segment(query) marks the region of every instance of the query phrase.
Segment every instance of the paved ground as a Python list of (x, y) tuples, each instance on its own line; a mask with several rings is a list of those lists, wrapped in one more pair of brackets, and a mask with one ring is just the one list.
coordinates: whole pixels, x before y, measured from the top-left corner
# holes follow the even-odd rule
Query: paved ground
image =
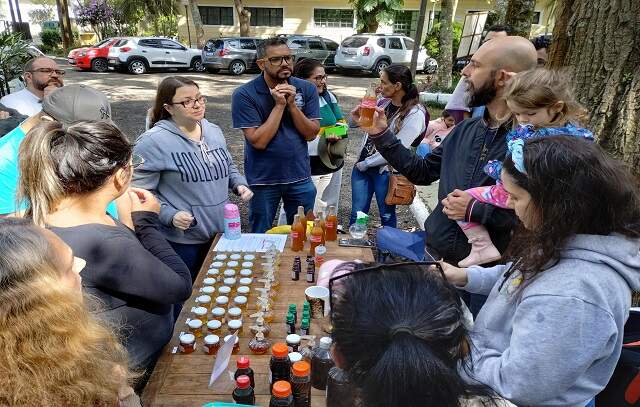
[[(207, 98), (207, 119), (221, 127), (226, 137), (229, 148), (237, 164), (241, 167), (243, 162), (244, 139), (240, 131), (231, 128), (231, 94), (239, 86), (254, 78), (256, 74), (248, 74), (238, 77), (222, 74), (170, 73), (155, 73), (138, 76), (114, 72), (100, 73), (78, 71), (60, 61), (67, 71), (65, 79), (66, 84), (82, 83), (96, 88), (106, 93), (111, 101), (115, 121), (127, 135), (134, 139), (144, 131), (144, 120), (147, 109), (151, 107), (157, 85), (164, 77), (176, 74), (186, 76), (196, 81)], [(329, 77), (329, 87), (339, 98), (342, 109), (346, 112), (351, 110), (362, 96), (369, 83), (375, 79), (369, 75), (341, 76), (336, 74)], [(350, 135), (350, 142), (344, 172), (339, 218), (342, 224), (347, 224), (349, 215), (351, 194), (350, 175), (363, 137), (361, 131), (352, 131)], [(418, 226), (407, 206), (398, 206), (398, 227), (406, 229)], [(378, 210), (374, 200), (370, 214), (373, 226), (379, 224)], [(242, 205), (242, 216), (245, 223), (247, 218), (246, 206)]]

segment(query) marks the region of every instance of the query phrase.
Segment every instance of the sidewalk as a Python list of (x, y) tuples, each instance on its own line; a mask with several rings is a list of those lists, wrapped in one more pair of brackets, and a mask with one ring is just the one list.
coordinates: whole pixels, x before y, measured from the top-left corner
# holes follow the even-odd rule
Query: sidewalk
[(439, 182), (437, 181), (428, 186), (416, 186), (417, 192), (413, 202), (410, 207), (411, 212), (413, 215), (420, 228), (424, 230), (424, 223), (427, 217), (435, 207), (438, 201), (438, 194)]

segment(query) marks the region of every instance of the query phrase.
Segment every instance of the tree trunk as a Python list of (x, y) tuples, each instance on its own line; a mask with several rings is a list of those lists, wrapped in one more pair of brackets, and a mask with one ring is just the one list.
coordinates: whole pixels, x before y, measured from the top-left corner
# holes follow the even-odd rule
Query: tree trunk
[(240, 32), (240, 37), (245, 37), (250, 35), (250, 24), (251, 12), (246, 9), (243, 4), (242, 0), (234, 0), (235, 7), (239, 18)]
[(505, 21), (506, 24), (514, 28), (514, 35), (522, 36), (526, 38), (530, 37), (531, 28), (536, 0), (509, 0), (506, 12)]
[(440, 21), (439, 44), (440, 51), (437, 60), (438, 64), (437, 83), (443, 88), (450, 88), (452, 85), (452, 53), (453, 37), (452, 24), (454, 0), (441, 0), (441, 14)]
[(506, 13), (508, 5), (508, 0), (495, 0), (495, 5), (494, 10), (496, 14), (496, 19), (495, 23), (498, 24), (503, 24), (505, 23)]
[(196, 36), (197, 48), (203, 48), (205, 42), (204, 31), (199, 9), (198, 0), (190, 0), (189, 2), (190, 6), (192, 19), (195, 31)]
[(572, 80), (576, 98), (588, 109), (590, 117), (587, 127), (594, 132), (599, 143), (610, 153), (622, 159), (636, 176), (640, 176), (640, 68), (640, 2), (633, 0), (558, 0), (557, 18), (553, 34), (554, 41), (551, 46), (549, 64), (551, 68), (566, 68), (568, 77)]
[(359, 16), (363, 19), (364, 23), (361, 29), (358, 30), (358, 33), (374, 33), (378, 30), (379, 23), (377, 19), (377, 15), (379, 12), (378, 7), (375, 9), (368, 13)]

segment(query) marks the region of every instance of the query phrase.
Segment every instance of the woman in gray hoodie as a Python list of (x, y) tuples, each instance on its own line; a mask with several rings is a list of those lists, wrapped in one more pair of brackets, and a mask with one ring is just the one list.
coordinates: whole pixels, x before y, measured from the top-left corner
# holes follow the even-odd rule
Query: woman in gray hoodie
[(253, 194), (247, 185), (246, 179), (240, 174), (227, 148), (225, 139), (220, 128), (204, 119), (206, 98), (201, 94), (198, 85), (188, 78), (178, 76), (166, 77), (160, 84), (151, 113), (150, 128), (140, 136), (134, 149), (135, 153), (143, 157), (145, 161), (134, 173), (133, 182), (135, 186), (151, 190), (161, 202), (160, 219), (161, 229), (166, 238), (188, 266), (194, 279), (205, 257), (213, 237), (224, 229), (224, 206), (228, 201), (229, 188), (245, 201), (250, 200)]
[(633, 178), (619, 162), (609, 157), (595, 143), (572, 137), (561, 136), (512, 142), (502, 172), (504, 186), (509, 195), (509, 203), (524, 226), (514, 236), (506, 256), (507, 264), (488, 268), (474, 266), (464, 269), (446, 265), (445, 273), (449, 281), (460, 288), (473, 293), (488, 295), (488, 299), (478, 315), (471, 336), (472, 379), (487, 385), (500, 395), (518, 405), (584, 407), (608, 384), (621, 352), (624, 325), (629, 313), (632, 290), (640, 290), (640, 202)]

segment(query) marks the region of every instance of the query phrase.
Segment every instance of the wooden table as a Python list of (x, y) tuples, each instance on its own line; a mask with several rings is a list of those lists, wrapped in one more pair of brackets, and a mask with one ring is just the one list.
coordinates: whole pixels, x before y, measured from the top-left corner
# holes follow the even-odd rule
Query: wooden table
[[(199, 407), (209, 402), (216, 401), (232, 402), (231, 390), (225, 389), (225, 393), (207, 388), (215, 357), (204, 354), (202, 348), (202, 339), (198, 338), (196, 351), (190, 354), (171, 353), (178, 343), (178, 335), (186, 330), (185, 321), (190, 315), (203, 280), (215, 253), (210, 250), (197, 279), (194, 283), (192, 296), (185, 304), (174, 330), (173, 338), (165, 347), (161, 355), (142, 396), (145, 407)], [(278, 274), (280, 285), (274, 308), (275, 318), (270, 324), (271, 330), (269, 338), (272, 343), (283, 342), (286, 335), (284, 319), (289, 303), (298, 304), (298, 316), (302, 311), (302, 304), (305, 299), (304, 290), (311, 285), (305, 281), (306, 266), (305, 261), (308, 250), (308, 243), (305, 247), (306, 251), (295, 253), (289, 250), (289, 241), (281, 258)], [(252, 336), (249, 327), (254, 320), (246, 316), (256, 311), (254, 290), (260, 283), (254, 282), (251, 287), (250, 305), (244, 314), (245, 328), (240, 336), (240, 353), (231, 357), (229, 370), (235, 371), (235, 362), (240, 355), (249, 355), (255, 375), (256, 405), (268, 406), (270, 397), (268, 378), (270, 354), (260, 355), (251, 355), (247, 345)], [(369, 248), (351, 248), (337, 246), (337, 242), (327, 242), (327, 254), (325, 259), (335, 259), (373, 261), (373, 255)], [(291, 281), (291, 268), (295, 255), (300, 255), (302, 262), (302, 271), (299, 281)], [(311, 335), (316, 335), (316, 342), (323, 336), (328, 336), (321, 328), (327, 321), (312, 320)], [(325, 406), (324, 391), (312, 389), (312, 406)], [(257, 267), (254, 271), (254, 279), (260, 272)], [(211, 248), (218, 242), (216, 238)]]

